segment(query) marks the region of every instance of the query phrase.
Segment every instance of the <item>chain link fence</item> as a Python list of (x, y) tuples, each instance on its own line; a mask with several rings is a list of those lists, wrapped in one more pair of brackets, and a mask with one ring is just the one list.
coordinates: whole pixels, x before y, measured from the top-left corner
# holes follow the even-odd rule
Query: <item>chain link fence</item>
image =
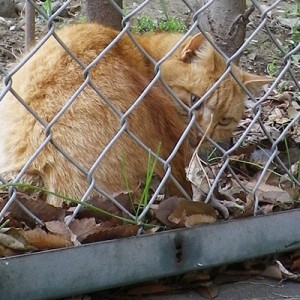
[[(7, 106), (1, 113), (17, 114), (26, 110), (31, 117), (32, 127), (25, 129), (34, 132), (34, 126), (41, 128), (42, 142), (34, 147), (34, 151), (28, 154), (26, 162), (12, 162), (7, 152), (1, 159), (7, 158), (11, 164), (7, 169), (4, 162), (0, 163), (5, 171), (1, 178), (4, 187), (9, 189), (8, 198), (0, 213), (1, 221), (6, 216), (13, 204), (17, 205), (38, 224), (44, 224), (42, 220), (32, 212), (18, 198), (19, 183), (28, 181), (43, 188), (45, 178), (36, 172), (39, 159), (45, 155), (51, 167), (56, 168), (61, 172), (56, 182), (66, 191), (73, 188), (68, 172), (74, 172), (81, 182), (85, 182), (84, 187), (79, 188), (81, 193), (72, 203), (78, 204), (66, 221), (68, 225), (76, 217), (84, 202), (94, 195), (99, 194), (108, 199), (123, 212), (124, 217), (141, 223), (160, 194), (164, 195), (163, 189), (167, 182), (172, 181), (180, 193), (187, 199), (195, 198), (191, 192), (181, 185), (174, 173), (173, 165), (192, 128), (196, 127), (205, 136), (205, 129), (198, 125), (196, 119), (199, 106), (205, 104), (207, 100), (221, 85), (228, 74), (233, 74), (234, 62), (239, 56), (242, 67), (260, 73), (267, 72), (274, 77), (274, 82), (266, 86), (259, 98), (251, 94), (239, 79), (235, 76), (237, 83), (248, 95), (245, 112), (242, 119), (234, 133), (230, 144), (225, 146), (206, 136), (209, 147), (200, 148), (199, 187), (204, 201), (214, 203), (223, 216), (228, 217), (234, 210), (252, 215), (298, 206), (300, 175), (298, 162), (300, 158), (299, 145), (300, 90), (299, 75), (299, 25), (282, 25), (282, 18), (273, 18), (272, 13), (284, 8), (285, 1), (271, 1), (269, 7), (255, 0), (249, 1), (253, 8), (246, 39), (233, 56), (228, 57), (221, 49), (202, 29), (198, 21), (214, 1), (209, 1), (197, 10), (190, 1), (173, 1), (184, 8), (185, 16), (189, 16), (188, 29), (163, 57), (157, 60), (149, 55), (132, 32), (140, 17), (147, 14), (147, 8), (156, 1), (140, 1), (126, 7), (122, 10), (110, 1), (123, 17), (122, 29), (99, 53), (95, 53), (93, 61), (82, 61), (68, 46), (68, 36), (59, 37), (57, 19), (61, 12), (71, 6), (73, 1), (65, 1), (59, 9), (49, 17), (41, 5), (29, 0), (27, 4), (35, 8), (37, 14), (47, 20), (47, 31), (31, 51), (27, 54), (9, 71), (2, 70), (4, 77), (4, 84), (0, 97), (1, 101), (10, 95), (14, 97), (14, 108), (19, 107), (17, 111), (11, 112)], [(226, 67), (222, 76), (199, 97), (194, 105), (187, 106), (162, 77), (162, 67), (190, 34), (201, 31), (225, 60)], [(61, 97), (61, 105), (54, 116), (47, 115), (47, 108), (51, 109), (51, 101), (44, 105), (44, 113), (37, 112), (24, 97), (21, 90), (16, 91), (14, 87), (14, 78), (41, 49), (49, 39), (55, 39), (59, 45), (59, 50), (63, 58), (71, 61), (81, 70), (82, 82), (79, 86), (72, 86), (72, 94), (64, 92), (63, 87), (55, 93)], [(153, 66), (153, 76), (143, 88), (139, 88), (140, 94), (124, 108), (118, 107), (102, 89), (93, 80), (93, 70), (99, 63), (110, 64), (106, 59), (126, 34), (143, 55), (147, 63)], [(114, 122), (98, 120), (99, 127), (113, 126), (108, 139), (104, 138), (103, 147), (93, 156), (93, 160), (85, 164), (85, 159), (91, 150), (88, 143), (82, 145), (80, 134), (77, 135), (78, 147), (82, 147), (80, 157), (72, 155), (67, 139), (64, 145), (54, 134), (57, 126), (62, 126), (60, 120), (65, 120), (65, 116), (72, 117), (72, 110), (79, 96), (85, 93), (99, 100), (99, 110), (104, 106), (114, 115)], [(130, 126), (131, 117), (140, 112), (140, 104), (146, 102), (150, 93), (156, 97), (163, 95), (169, 99), (173, 99), (187, 117), (186, 125), (181, 134), (166, 154), (161, 155), (159, 148), (149, 148), (147, 139), (140, 135)], [(131, 172), (130, 168), (125, 169), (126, 160), (117, 167), (112, 156), (122, 156), (122, 143), (128, 147), (143, 149), (145, 164), (141, 166), (146, 177), (148, 156), (157, 162), (161, 177), (155, 188), (136, 215), (113, 194), (124, 190), (127, 175), (123, 171)], [(108, 166), (106, 160), (111, 161), (112, 173), (114, 177), (118, 167), (125, 184), (117, 190), (104, 188), (96, 174), (97, 170)], [(24, 134), (23, 143), (31, 143), (30, 132), (25, 132), (22, 128), (24, 120), (20, 119), (14, 127), (15, 133), (9, 128), (1, 128), (0, 153), (13, 141), (15, 135)], [(138, 79), (142, 80), (138, 70), (126, 70), (125, 65), (123, 70), (116, 69), (114, 76), (121, 80), (125, 72), (135, 72), (131, 76), (135, 84), (140, 85)], [(37, 192), (47, 194), (47, 198), (58, 199), (56, 186), (49, 183), (52, 179), (48, 178), (47, 191), (39, 189)], [(65, 73), (54, 65), (48, 68), (49, 71), (62, 72), (66, 78), (65, 86), (72, 85), (72, 75)], [(91, 132), (90, 140), (101, 138), (101, 128), (96, 132)], [(285, 33), (282, 41), (278, 36), (277, 26)], [(60, 164), (61, 160), (72, 166), (65, 170)], [(50, 144), (53, 151), (57, 157), (51, 157), (48, 151)], [(21, 154), (23, 148), (16, 144), (8, 147), (18, 148)], [(101, 172), (109, 179), (110, 169)], [(40, 64), (47, 64), (49, 59), (45, 56)], [(69, 200), (67, 192), (62, 196), (62, 200)], [(273, 51), (275, 57), (269, 58), (269, 49)], [(51, 83), (44, 82), (47, 88), (51, 89)], [(153, 123), (160, 121), (153, 116)], [(79, 127), (71, 129), (80, 132)], [(146, 137), (148, 128), (144, 128)], [(156, 4), (161, 9), (159, 0)], [(128, 192), (136, 187), (129, 187)], [(294, 13), (286, 9), (286, 13)], [(96, 114), (89, 117), (94, 119)], [(133, 163), (134, 168), (139, 168)], [(128, 88), (134, 89), (134, 85)]]

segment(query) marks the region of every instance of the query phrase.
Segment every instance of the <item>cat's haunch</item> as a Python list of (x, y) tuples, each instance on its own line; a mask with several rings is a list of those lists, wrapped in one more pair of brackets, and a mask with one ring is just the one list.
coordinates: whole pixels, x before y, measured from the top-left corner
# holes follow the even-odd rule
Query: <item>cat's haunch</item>
[[(101, 95), (89, 84), (85, 85), (73, 102), (51, 126), (53, 118), (61, 111), (68, 101), (85, 81), (84, 70), (63, 48), (52, 36), (12, 78), (12, 88), (42, 121), (37, 120), (19, 101), (12, 93), (8, 92), (0, 103), (0, 174), (18, 173), (46, 139), (50, 140), (35, 158), (26, 171), (27, 176), (38, 176), (42, 181), (45, 189), (80, 200), (90, 183), (86, 175), (74, 165), (58, 149), (62, 149), (65, 154), (94, 178), (97, 185), (109, 193), (126, 190), (122, 168), (126, 168), (128, 185), (133, 190), (146, 176), (148, 152), (131, 138), (130, 133), (134, 135), (155, 152), (161, 142), (160, 158), (166, 159), (171, 153), (183, 132), (188, 121), (187, 113), (165, 90), (161, 83), (156, 83), (126, 119), (126, 128), (108, 150), (92, 172), (89, 171), (99, 156), (123, 126), (118, 111), (125, 113), (142, 93), (154, 76), (154, 66), (125, 34), (90, 70), (88, 74), (91, 81), (97, 88)], [(161, 77), (187, 106), (191, 107), (193, 99), (198, 99), (218, 80), (225, 70), (225, 61), (202, 35), (198, 34), (187, 39), (160, 67)], [(244, 105), (244, 92), (229, 73), (218, 87), (196, 110), (197, 122), (205, 130), (210, 122), (208, 134), (212, 139), (219, 141), (229, 138), (242, 116)], [(58, 32), (59, 37), (86, 67), (111, 43), (118, 33), (111, 29), (95, 24), (71, 25)], [(182, 38), (181, 34), (158, 33), (133, 36), (155, 61), (159, 61)], [(181, 146), (171, 163), (172, 174), (187, 192), (192, 191), (185, 177), (185, 168), (190, 147), (197, 142), (198, 134), (193, 129), (188, 138)], [(268, 78), (249, 74), (232, 65), (232, 71), (250, 92), (254, 91), (270, 80)], [(57, 206), (61, 205), (61, 199), (49, 194), (46, 199), (49, 203)], [(159, 162), (155, 173), (164, 175), (164, 166)], [(102, 94), (115, 106), (116, 112), (101, 98)], [(171, 182), (169, 188), (172, 194), (180, 193)]]

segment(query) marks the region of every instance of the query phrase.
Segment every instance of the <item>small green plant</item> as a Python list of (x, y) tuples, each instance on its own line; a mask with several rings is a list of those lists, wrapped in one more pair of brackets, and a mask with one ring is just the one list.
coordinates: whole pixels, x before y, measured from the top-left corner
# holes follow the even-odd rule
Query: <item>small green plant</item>
[(50, 17), (52, 13), (52, 0), (46, 0), (43, 4), (42, 6), (48, 17)]
[(287, 9), (285, 12), (285, 16), (288, 17), (299, 17), (300, 15), (300, 3), (296, 3), (294, 7), (291, 9)]
[(185, 25), (179, 19), (175, 17), (173, 17), (168, 19), (160, 21), (158, 24), (158, 29), (163, 31), (172, 32), (185, 32), (187, 29)]
[(147, 167), (146, 170), (145, 185), (139, 202), (136, 208), (132, 198), (131, 195), (131, 190), (128, 181), (128, 174), (126, 168), (126, 162), (124, 157), (124, 153), (122, 156), (122, 174), (124, 179), (126, 191), (127, 191), (130, 202), (135, 214), (136, 218), (137, 218), (141, 210), (148, 204), (150, 187), (151, 182), (153, 177), (161, 147), (161, 143), (159, 143), (156, 154), (152, 162), (152, 155), (150, 151), (148, 153)]
[(137, 213), (141, 210), (139, 209), (146, 207), (147, 203), (148, 205), (149, 195), (150, 185), (153, 177), (159, 154), (161, 149), (161, 143), (159, 143), (156, 153), (156, 155), (154, 158), (153, 163), (151, 159), (152, 156), (150, 150), (148, 154), (147, 168), (145, 182), (145, 186), (138, 206)]
[(157, 20), (147, 16), (143, 16), (136, 19), (136, 25), (131, 29), (135, 32), (143, 33), (146, 32), (152, 32), (157, 30), (161, 31), (174, 32), (185, 32), (187, 29), (184, 23), (179, 20), (178, 18), (174, 17), (169, 18), (160, 20)]
[(138, 18), (137, 18), (136, 22), (137, 20), (136, 26), (133, 27), (133, 31), (142, 33), (145, 32), (152, 32), (157, 29), (157, 21), (147, 16), (143, 16)]
[(83, 24), (87, 23), (87, 17), (84, 15), (80, 15), (79, 18), (79, 23), (82, 23)]
[(293, 27), (292, 30), (291, 40), (297, 45), (300, 41), (300, 25)]
[(269, 75), (273, 77), (273, 75), (274, 77), (277, 70), (277, 64), (275, 59), (273, 59), (272, 62), (267, 65), (267, 70)]

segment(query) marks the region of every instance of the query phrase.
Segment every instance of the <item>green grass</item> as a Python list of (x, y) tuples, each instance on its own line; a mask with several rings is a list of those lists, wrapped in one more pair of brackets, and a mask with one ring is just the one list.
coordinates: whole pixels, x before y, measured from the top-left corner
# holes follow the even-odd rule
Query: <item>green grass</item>
[(292, 32), (291, 39), (296, 45), (300, 42), (300, 23), (299, 25), (292, 28)]
[(161, 143), (159, 143), (156, 153), (156, 155), (153, 160), (153, 163), (151, 157), (152, 156), (150, 150), (148, 154), (147, 169), (145, 181), (145, 185), (138, 207), (137, 211), (136, 218), (138, 217), (138, 213), (141, 209), (145, 208), (148, 203), (149, 197), (150, 186), (154, 173), (158, 158), (161, 148)]
[(300, 3), (296, 3), (294, 7), (291, 9), (286, 10), (285, 12), (285, 16), (288, 17), (299, 17), (300, 15)]
[(131, 30), (134, 32), (141, 33), (158, 31), (173, 32), (184, 32), (188, 31), (186, 26), (179, 18), (175, 17), (170, 17), (168, 10), (168, 5), (165, 0), (160, 0), (160, 6), (164, 17), (159, 19), (155, 19), (149, 16), (145, 15), (138, 17), (134, 19), (135, 23), (132, 27)]
[(156, 153), (156, 155), (153, 159), (153, 162), (152, 159), (152, 155), (150, 151), (149, 151), (148, 155), (146, 173), (145, 181), (145, 185), (140, 199), (136, 209), (136, 207), (131, 196), (131, 189), (129, 185), (128, 179), (128, 175), (126, 167), (126, 162), (124, 156), (124, 154), (122, 154), (122, 173), (124, 180), (125, 186), (131, 206), (135, 214), (136, 219), (137, 221), (138, 216), (142, 209), (144, 209), (148, 203), (151, 182), (153, 178), (155, 169), (157, 164), (158, 156), (160, 152), (161, 148), (161, 143), (159, 143)]
[(159, 31), (174, 32), (184, 32), (188, 29), (187, 28), (184, 23), (177, 18), (178, 17), (173, 17), (159, 20), (151, 18), (152, 17), (146, 16), (141, 16), (143, 17), (138, 17), (136, 20), (136, 24), (132, 27), (132, 31), (140, 33)]
[(0, 230), (4, 228), (5, 228), (5, 226), (9, 223), (9, 219), (8, 219), (1, 224), (0, 225)]

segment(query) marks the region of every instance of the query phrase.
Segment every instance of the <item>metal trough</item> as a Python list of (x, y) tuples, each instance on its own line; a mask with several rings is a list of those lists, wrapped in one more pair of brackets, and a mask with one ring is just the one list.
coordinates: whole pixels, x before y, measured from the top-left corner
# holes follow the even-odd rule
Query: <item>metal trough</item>
[(288, 251), (300, 248), (300, 209), (264, 216), (260, 216), (243, 219), (221, 222), (211, 225), (206, 225), (188, 229), (179, 229), (153, 234), (95, 243), (76, 247), (41, 252), (0, 259), (0, 299), (52, 299), (101, 290), (163, 277), (240, 261), (273, 253)]

